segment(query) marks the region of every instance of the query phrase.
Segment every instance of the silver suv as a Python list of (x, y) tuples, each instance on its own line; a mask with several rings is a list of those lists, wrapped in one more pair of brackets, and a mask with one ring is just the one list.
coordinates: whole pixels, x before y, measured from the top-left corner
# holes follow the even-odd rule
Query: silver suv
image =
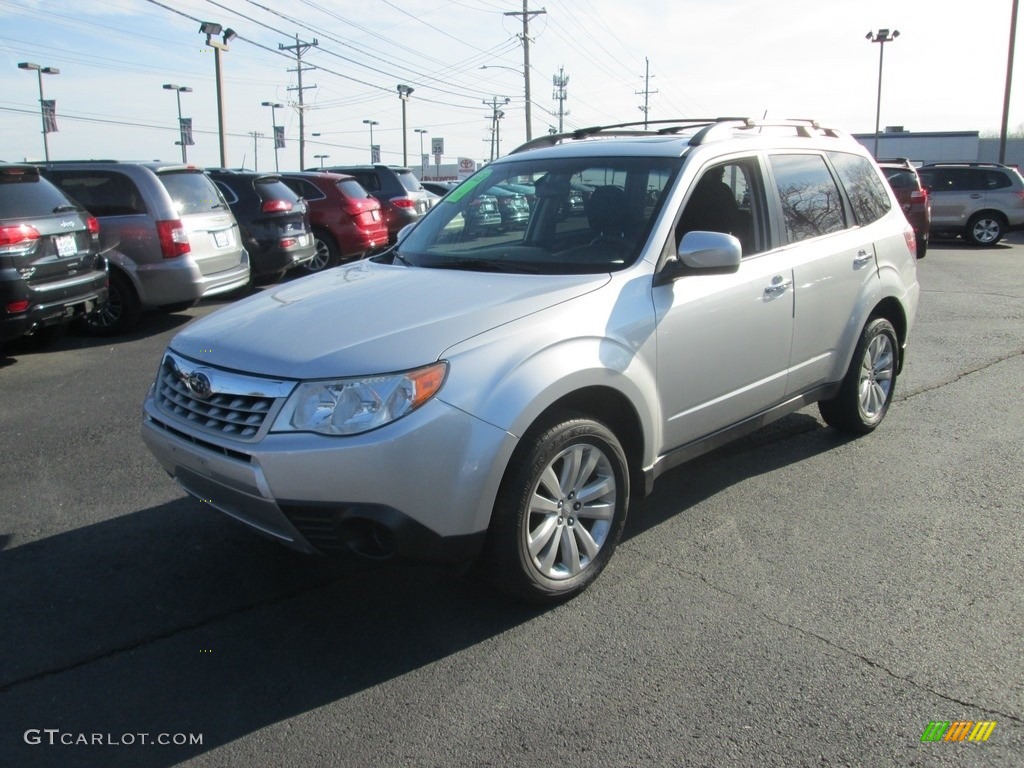
[(1015, 168), (993, 163), (936, 163), (922, 166), (918, 171), (922, 184), (929, 189), (932, 203), (931, 229), (934, 234), (961, 235), (971, 243), (981, 246), (992, 246), (998, 243), (1006, 233), (1024, 228), (1024, 180)]
[(212, 182), (200, 168), (178, 164), (136, 163), (109, 161), (73, 161), (49, 163), (42, 173), (96, 217), (100, 224), (101, 240), (110, 265), (110, 294), (106, 304), (89, 318), (90, 329), (101, 334), (120, 333), (132, 327), (146, 307), (174, 311), (190, 307), (200, 299), (245, 287), (249, 278), (249, 258), (234, 217)]
[[(293, 548), (308, 552), (351, 552), (371, 558), (407, 557), (462, 560), (476, 557), (498, 588), (529, 600), (559, 600), (579, 592), (599, 574), (613, 553), (630, 507), (666, 470), (813, 402), (834, 428), (864, 434), (878, 427), (890, 406), (918, 300), (914, 234), (873, 159), (847, 135), (806, 122), (723, 121), (658, 123), (650, 133), (629, 124), (541, 138), (490, 164), (448, 194), (384, 254), (263, 292), (193, 323), (171, 340), (144, 406), (143, 438), (168, 473), (193, 496)], [(525, 228), (501, 231), (474, 227), (469, 211), (492, 186), (506, 183), (531, 185), (536, 192)]]

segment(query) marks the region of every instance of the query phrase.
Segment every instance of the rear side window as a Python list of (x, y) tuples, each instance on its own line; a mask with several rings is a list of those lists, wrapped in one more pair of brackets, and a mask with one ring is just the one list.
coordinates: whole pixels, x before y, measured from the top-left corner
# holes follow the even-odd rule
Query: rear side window
[(324, 199), (326, 197), (322, 191), (308, 180), (295, 178), (282, 178), (282, 182), (295, 192), (295, 193), (308, 201)]
[(913, 190), (918, 188), (917, 177), (913, 172), (901, 169), (885, 168), (884, 172), (891, 187), (895, 190)]
[(986, 188), (991, 190), (1007, 188), (1012, 186), (1012, 182), (1008, 175), (1000, 171), (985, 171)]
[(123, 173), (111, 171), (76, 170), (56, 170), (46, 172), (49, 178), (96, 217), (147, 214), (147, 208), (135, 183)]
[(422, 187), (419, 181), (411, 171), (403, 171), (396, 174), (404, 188), (409, 191), (416, 192), (422, 191)]
[(265, 179), (257, 179), (255, 183), (255, 189), (264, 201), (273, 200), (282, 200), (294, 203), (298, 201), (298, 195), (278, 178), (267, 178)]
[(352, 172), (352, 174), (363, 187), (370, 192), (379, 191), (381, 188), (380, 182), (376, 174), (372, 173)]
[(829, 157), (838, 174), (852, 206), (857, 222), (861, 225), (866, 225), (883, 217), (891, 208), (890, 199), (879, 176), (870, 160), (862, 156), (848, 153), (830, 152)]
[(13, 219), (48, 216), (58, 208), (72, 204), (59, 189), (33, 171), (23, 172), (19, 170), (14, 171), (0, 170), (0, 219)]
[(187, 171), (161, 173), (158, 177), (171, 196), (175, 210), (181, 215), (205, 213), (225, 206), (213, 182), (204, 173)]
[(366, 199), (371, 197), (365, 188), (358, 182), (358, 181), (354, 180), (345, 180), (337, 182), (338, 189), (343, 193), (345, 197), (355, 199)]
[(794, 154), (790, 155), (770, 155), (770, 162), (783, 211), (785, 226), (785, 242), (792, 243), (842, 230), (846, 227), (840, 192), (822, 156), (815, 154)]

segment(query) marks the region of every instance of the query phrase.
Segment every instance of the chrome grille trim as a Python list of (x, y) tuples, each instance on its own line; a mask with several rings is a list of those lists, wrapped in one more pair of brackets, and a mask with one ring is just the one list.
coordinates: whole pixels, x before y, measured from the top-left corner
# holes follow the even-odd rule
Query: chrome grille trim
[[(155, 404), (173, 422), (210, 434), (238, 441), (252, 442), (261, 438), (269, 428), (287, 396), (294, 388), (296, 382), (250, 376), (206, 366), (168, 351), (161, 364), (155, 387)], [(195, 376), (202, 379), (210, 386), (210, 394), (200, 393), (191, 383)]]

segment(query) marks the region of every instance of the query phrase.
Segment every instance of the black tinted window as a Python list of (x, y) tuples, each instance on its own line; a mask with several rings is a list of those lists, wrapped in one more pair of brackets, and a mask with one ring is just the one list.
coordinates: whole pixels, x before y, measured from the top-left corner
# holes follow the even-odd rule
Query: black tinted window
[(305, 179), (291, 178), (282, 178), (282, 182), (300, 196), (307, 200), (317, 200), (325, 198), (323, 192), (313, 184)]
[(998, 189), (1012, 187), (1012, 181), (1006, 173), (999, 171), (990, 170), (985, 172), (986, 189)]
[(404, 171), (396, 173), (402, 185), (406, 190), (415, 192), (420, 191), (423, 189), (419, 181), (411, 171)]
[(816, 154), (772, 155), (770, 161), (782, 206), (786, 230), (785, 242), (792, 243), (845, 229), (845, 221), (839, 189), (826, 164), (824, 158)]
[(148, 211), (137, 187), (132, 180), (122, 173), (110, 171), (63, 170), (57, 169), (46, 172), (48, 177), (95, 216), (99, 217), (108, 216), (144, 214)]
[(294, 203), (298, 200), (298, 195), (279, 179), (257, 179), (255, 186), (257, 192), (264, 201), (271, 200), (283, 200)]
[(54, 212), (54, 209), (72, 204), (57, 188), (34, 172), (10, 171), (0, 170), (0, 219), (11, 219), (46, 216)]
[(862, 156), (847, 153), (833, 152), (828, 154), (838, 174), (852, 206), (858, 223), (864, 225), (874, 222), (886, 214), (891, 208), (890, 199), (871, 161)]
[(212, 182), (206, 175), (200, 172), (181, 171), (164, 173), (159, 175), (159, 179), (167, 190), (179, 215), (186, 215), (206, 212), (223, 206), (220, 196)]

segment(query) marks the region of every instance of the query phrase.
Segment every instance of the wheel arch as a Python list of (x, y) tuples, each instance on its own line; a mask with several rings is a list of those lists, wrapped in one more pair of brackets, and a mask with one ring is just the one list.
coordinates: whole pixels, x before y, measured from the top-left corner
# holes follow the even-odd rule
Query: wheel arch
[[(620, 391), (608, 386), (597, 385), (586, 387), (567, 393), (550, 404), (536, 416), (524, 434), (517, 449), (529, 443), (529, 438), (563, 419), (575, 416), (590, 418), (607, 426), (620, 442), (626, 457), (629, 473), (631, 495), (644, 488), (643, 460), (645, 443), (642, 422), (632, 402)], [(505, 473), (514, 465), (515, 453), (506, 468)]]
[(865, 325), (877, 318), (884, 318), (892, 324), (897, 334), (899, 342), (898, 346), (897, 373), (901, 373), (904, 360), (903, 351), (907, 342), (909, 327), (908, 319), (903, 306), (899, 300), (891, 295), (882, 299), (873, 309), (866, 320)]

